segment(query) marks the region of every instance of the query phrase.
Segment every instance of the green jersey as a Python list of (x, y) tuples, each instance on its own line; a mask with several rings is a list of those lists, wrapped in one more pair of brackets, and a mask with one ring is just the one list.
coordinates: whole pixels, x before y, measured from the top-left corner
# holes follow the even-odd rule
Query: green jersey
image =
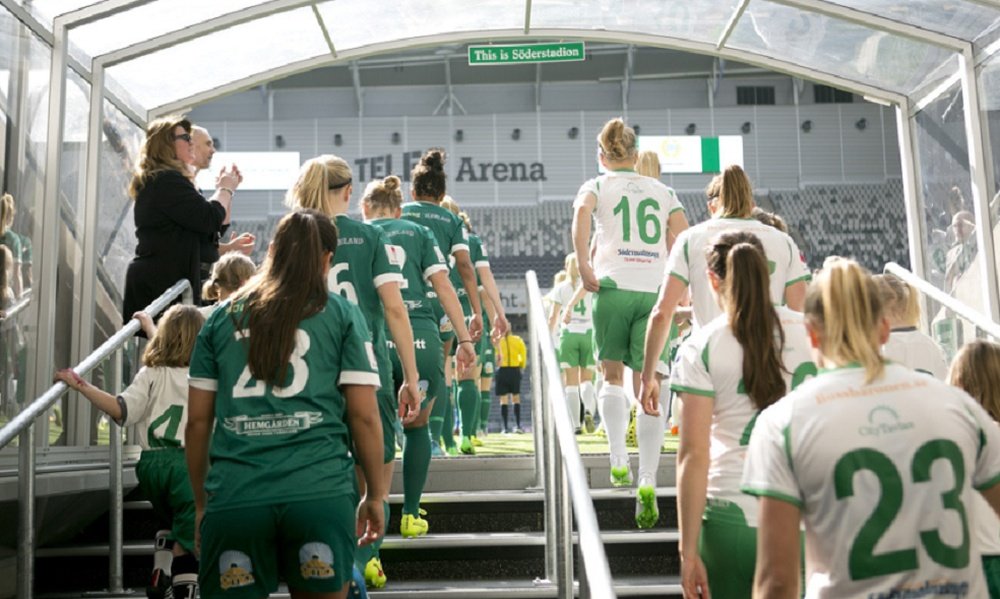
[(376, 289), (382, 285), (391, 282), (403, 283), (398, 256), (390, 255), (386, 246), (390, 244), (382, 230), (365, 223), (358, 222), (341, 213), (334, 221), (338, 229), (338, 242), (333, 265), (328, 275), (328, 290), (341, 295), (360, 307), (373, 332), (383, 330), (384, 311)]
[(434, 310), (427, 298), (427, 293), (430, 288), (429, 279), (435, 273), (448, 270), (448, 266), (432, 232), (427, 228), (406, 219), (374, 219), (371, 224), (383, 231), (390, 243), (388, 247), (390, 258), (394, 258), (401, 265), (403, 281), (400, 286), (402, 297), (407, 307), (411, 322), (419, 320), (428, 321), (436, 328), (438, 323)]
[[(488, 257), (479, 237), (475, 235), (469, 235), (468, 240), (470, 259), (473, 264), (476, 277), (477, 286), (481, 285), (478, 268), (483, 267), (490, 268)], [(454, 257), (452, 256), (450, 262), (452, 269), (450, 273), (450, 278), (458, 296), (463, 302), (463, 307), (467, 299), (467, 293), (464, 287), (462, 279), (454, 265)]]
[(443, 207), (426, 202), (412, 202), (402, 205), (402, 218), (425, 226), (433, 233), (442, 252), (449, 256), (458, 251), (469, 251), (468, 235), (461, 219)]
[(225, 303), (211, 315), (198, 336), (189, 371), (189, 383), (192, 387), (215, 392), (215, 425), (210, 448), (211, 465), (206, 483), (209, 511), (313, 499), (352, 493), (355, 484), (354, 461), (351, 452), (351, 437), (346, 421), (346, 401), (339, 388), (344, 385), (380, 385), (370, 333), (360, 310), (341, 297), (330, 293), (325, 309), (299, 323), (284, 386), (276, 386), (254, 379), (248, 365), (248, 331), (235, 328), (242, 316), (243, 302)]

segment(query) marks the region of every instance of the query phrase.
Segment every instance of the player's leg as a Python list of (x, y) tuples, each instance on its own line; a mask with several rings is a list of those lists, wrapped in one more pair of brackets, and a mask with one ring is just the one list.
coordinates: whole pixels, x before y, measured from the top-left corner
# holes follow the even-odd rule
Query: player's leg
[(565, 330), (560, 337), (559, 349), (558, 354), (563, 375), (567, 404), (574, 430), (579, 433), (581, 427), (580, 416), (579, 361), (579, 344), (578, 335)]
[(402, 461), (404, 489), (404, 499), (400, 528), (401, 534), (405, 537), (414, 537), (426, 534), (428, 527), (427, 522), (420, 517), (419, 508), (420, 498), (426, 483), (431, 457), (431, 439), (428, 427), (428, 423), (435, 401), (444, 382), (443, 370), (440, 358), (442, 350), (439, 337), (433, 329), (425, 330), (416, 327), (414, 331), (417, 366), (421, 377), (420, 386), (426, 390), (421, 406), (421, 411), (416, 420), (403, 428), (406, 439)]
[[(656, 473), (658, 469), (662, 448), (666, 423), (666, 410), (661, 410), (659, 417), (647, 415), (638, 407), (636, 419), (636, 434), (639, 453), (638, 482), (636, 499), (635, 518), (639, 528), (649, 528), (655, 525), (659, 517), (656, 495)], [(639, 382), (644, 356), (644, 344), (649, 314), (655, 303), (655, 294), (636, 294), (635, 308), (637, 313), (630, 332), (631, 341), (629, 365), (633, 370), (635, 392), (638, 396)]]

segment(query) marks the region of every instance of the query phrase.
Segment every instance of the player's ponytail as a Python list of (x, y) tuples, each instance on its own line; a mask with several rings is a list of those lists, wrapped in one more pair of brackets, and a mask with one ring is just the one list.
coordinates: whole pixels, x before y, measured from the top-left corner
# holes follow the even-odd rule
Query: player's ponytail
[(729, 165), (722, 174), (717, 177), (721, 177), (721, 183), (718, 187), (718, 194), (721, 204), (721, 212), (719, 216), (725, 218), (751, 218), (753, 206), (753, 197), (751, 183), (744, 170), (739, 165)]
[(439, 202), (446, 192), (446, 175), (444, 168), (446, 158), (444, 150), (440, 148), (432, 148), (423, 155), (420, 161), (412, 170), (411, 174), (412, 188), (416, 197), (421, 200)]
[(329, 217), (315, 210), (300, 210), (288, 214), (279, 222), (269, 254), (259, 274), (234, 295), (234, 303), (245, 300), (242, 311), (234, 311), (238, 331), (248, 330), (248, 365), (254, 378), (276, 386), (285, 386), (289, 363), (300, 321), (319, 313), (326, 306), (328, 295), (324, 259), (332, 260), (332, 256), (326, 256), (324, 252), (335, 252), (337, 244), (337, 229)]
[(721, 295), (731, 330), (743, 349), (742, 378), (746, 392), (757, 409), (762, 410), (780, 399), (787, 391), (781, 357), (784, 346), (784, 333), (770, 297), (768, 264), (760, 240), (749, 232), (733, 232), (719, 235), (711, 243), (706, 253), (708, 269), (722, 281)]
[(881, 354), (879, 334), (882, 316), (882, 304), (876, 284), (867, 270), (852, 260), (840, 258), (828, 261), (807, 292), (805, 303), (805, 313), (809, 327), (819, 333), (821, 354), (824, 358), (837, 365), (859, 363), (866, 371), (866, 383), (870, 383), (881, 376), (885, 370)]
[(346, 160), (331, 154), (324, 154), (306, 161), (301, 168), (296, 181), (286, 194), (285, 205), (292, 209), (307, 209), (319, 211), (331, 218), (344, 210), (338, 209), (335, 198), (328, 192), (346, 189), (352, 182), (352, 171)]
[(621, 118), (615, 118), (605, 124), (597, 139), (601, 151), (608, 161), (619, 163), (631, 161), (635, 161), (637, 156), (637, 137), (633, 128), (627, 126)]
[(376, 213), (387, 213), (392, 214), (402, 206), (402, 193), (400, 187), (400, 179), (393, 174), (383, 179), (375, 179), (367, 185), (361, 202)]
[(564, 261), (564, 268), (568, 279), (575, 291), (578, 286), (580, 279), (577, 257), (575, 252), (571, 252), (566, 257)]

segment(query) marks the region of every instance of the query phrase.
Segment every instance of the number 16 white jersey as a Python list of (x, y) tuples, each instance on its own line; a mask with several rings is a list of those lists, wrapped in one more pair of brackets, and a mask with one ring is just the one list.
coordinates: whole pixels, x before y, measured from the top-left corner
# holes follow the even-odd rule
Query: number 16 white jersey
[(823, 372), (760, 414), (751, 438), (742, 484), (743, 492), (787, 501), (801, 508), (806, 529), (806, 598), (833, 597), (898, 598), (907, 597), (987, 597), (979, 552), (973, 539), (973, 493), (1000, 483), (1000, 431), (976, 402), (963, 391), (896, 364), (887, 364), (884, 377), (869, 385), (864, 384), (865, 371), (858, 366)]
[(589, 193), (598, 198), (594, 212), (595, 221), (596, 253), (594, 257), (594, 271), (602, 287), (656, 293), (662, 281), (667, 255), (666, 239), (668, 234), (667, 222), (671, 214), (683, 208), (673, 190), (655, 179), (628, 170), (610, 172), (585, 182), (579, 190), (574, 206), (581, 205)]

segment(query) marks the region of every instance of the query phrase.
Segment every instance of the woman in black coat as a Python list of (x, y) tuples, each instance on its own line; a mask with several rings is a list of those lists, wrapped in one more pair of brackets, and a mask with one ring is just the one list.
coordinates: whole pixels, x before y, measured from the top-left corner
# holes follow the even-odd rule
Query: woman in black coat
[(200, 304), (202, 264), (214, 262), (218, 257), (217, 242), (230, 220), (230, 209), (234, 192), (241, 179), (237, 167), (223, 168), (216, 181), (216, 192), (208, 201), (195, 188), (188, 165), (194, 160), (190, 121), (177, 116), (155, 119), (147, 128), (147, 137), (139, 155), (129, 190), (130, 196), (135, 200), (134, 219), (138, 242), (135, 256), (128, 266), (125, 284), (123, 316), (126, 321), (179, 280), (185, 278), (190, 281), (196, 305)]

